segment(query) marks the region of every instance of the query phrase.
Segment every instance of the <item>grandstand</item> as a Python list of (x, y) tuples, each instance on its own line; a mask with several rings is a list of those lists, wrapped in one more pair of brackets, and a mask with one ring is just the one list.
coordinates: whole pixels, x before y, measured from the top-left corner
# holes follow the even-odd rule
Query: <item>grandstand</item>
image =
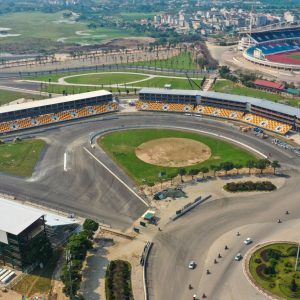
[(289, 27), (278, 28), (261, 31), (248, 32), (246, 37), (242, 37), (239, 44), (239, 49), (244, 51), (243, 54), (244, 58), (254, 63), (266, 66), (271, 67), (289, 70), (300, 70), (300, 61), (297, 57), (300, 53), (300, 25), (297, 26), (288, 28)]
[(10, 132), (59, 122), (92, 116), (115, 111), (118, 110), (118, 105), (112, 101), (112, 93), (103, 90), (54, 98), (26, 103), (11, 105), (0, 107), (0, 133), (4, 134)]
[(199, 114), (227, 119), (237, 120), (258, 127), (281, 134), (285, 134), (292, 129), (300, 132), (300, 109), (256, 98), (227, 94), (207, 91), (172, 90), (152, 88), (142, 88), (139, 93), (139, 100), (136, 106), (138, 110), (151, 111), (178, 112)]

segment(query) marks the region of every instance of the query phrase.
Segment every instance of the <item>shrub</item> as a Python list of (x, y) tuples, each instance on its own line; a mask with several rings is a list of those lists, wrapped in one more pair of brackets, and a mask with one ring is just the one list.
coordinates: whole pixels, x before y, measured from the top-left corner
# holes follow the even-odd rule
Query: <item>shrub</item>
[(297, 253), (297, 249), (298, 251), (297, 247), (290, 247), (287, 251), (287, 255), (290, 256), (295, 256), (296, 258)]
[(276, 186), (272, 183), (268, 181), (258, 182), (247, 181), (245, 182), (231, 182), (227, 183), (224, 187), (224, 189), (230, 192), (234, 192), (241, 191), (241, 192), (246, 191), (271, 191), (276, 189)]
[(263, 261), (261, 259), (257, 258), (255, 259), (255, 263), (259, 264)]

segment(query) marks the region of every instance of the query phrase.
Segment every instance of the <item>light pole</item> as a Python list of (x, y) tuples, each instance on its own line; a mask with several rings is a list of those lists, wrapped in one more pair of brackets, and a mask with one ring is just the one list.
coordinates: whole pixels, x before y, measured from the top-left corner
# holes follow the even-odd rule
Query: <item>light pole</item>
[(298, 248), (297, 253), (295, 265), (295, 271), (297, 271), (298, 261), (299, 257), (300, 245), (300, 241), (298, 244)]

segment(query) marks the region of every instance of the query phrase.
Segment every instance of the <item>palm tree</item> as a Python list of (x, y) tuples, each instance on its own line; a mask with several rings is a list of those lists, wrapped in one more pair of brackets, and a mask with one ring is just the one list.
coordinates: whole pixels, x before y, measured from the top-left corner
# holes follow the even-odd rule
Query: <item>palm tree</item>
[(225, 162), (221, 164), (221, 168), (225, 171), (225, 175), (227, 175), (227, 172), (233, 169), (234, 168), (234, 164), (231, 162)]
[(243, 168), (243, 165), (241, 164), (237, 164), (234, 166), (237, 171), (237, 174), (239, 174), (239, 170)]
[(267, 168), (271, 163), (268, 159), (261, 159), (257, 161), (256, 166), (259, 170), (260, 168), (260, 174), (262, 174), (263, 170)]
[(248, 161), (247, 161), (246, 165), (249, 169), (249, 176), (251, 172), (251, 169), (255, 167), (256, 164), (254, 160), (250, 160)]
[(194, 178), (194, 176), (198, 174), (199, 170), (195, 169), (190, 169), (189, 171), (189, 175), (193, 176), (192, 177), (192, 181)]
[(203, 177), (201, 178), (204, 178), (204, 174), (209, 172), (209, 169), (207, 167), (203, 167), (198, 170), (201, 172)]
[(182, 177), (187, 173), (185, 169), (184, 168), (180, 168), (182, 169), (179, 169), (179, 174), (181, 178), (181, 182), (183, 182), (183, 181)]
[(276, 169), (280, 168), (281, 167), (280, 163), (276, 160), (274, 160), (273, 162), (272, 160), (271, 166), (272, 166), (274, 170), (274, 175), (276, 173)]

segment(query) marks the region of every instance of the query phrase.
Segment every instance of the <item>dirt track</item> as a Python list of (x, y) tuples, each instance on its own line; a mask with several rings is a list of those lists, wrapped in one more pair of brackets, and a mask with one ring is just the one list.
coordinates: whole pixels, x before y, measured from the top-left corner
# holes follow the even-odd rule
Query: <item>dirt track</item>
[(157, 139), (146, 142), (137, 147), (135, 152), (138, 158), (150, 164), (161, 166), (174, 167), (178, 167), (189, 166), (198, 163), (202, 162), (210, 158), (211, 154), (211, 151), (209, 147), (202, 143), (191, 139), (181, 138), (160, 138), (162, 139)]

